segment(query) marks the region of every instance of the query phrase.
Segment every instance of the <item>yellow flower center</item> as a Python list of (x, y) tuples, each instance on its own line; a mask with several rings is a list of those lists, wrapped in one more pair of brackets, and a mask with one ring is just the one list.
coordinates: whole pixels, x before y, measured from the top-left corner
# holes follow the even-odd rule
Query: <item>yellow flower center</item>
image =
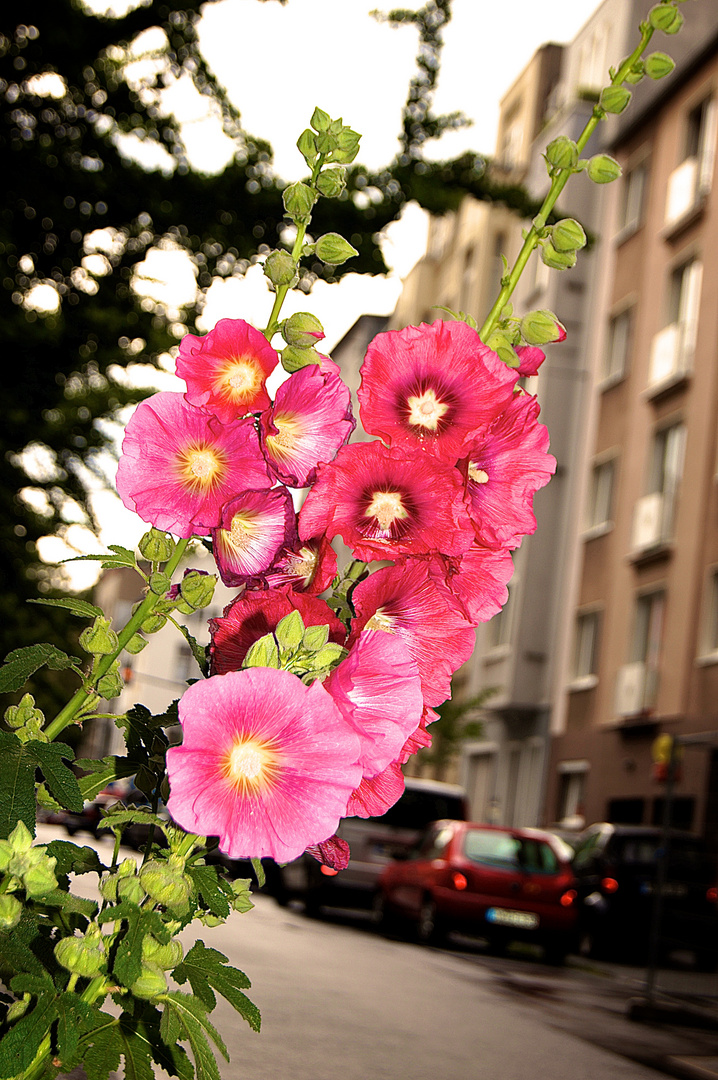
[(230, 359), (220, 372), (219, 377), (215, 385), (217, 391), (233, 402), (241, 403), (252, 399), (261, 388), (263, 380), (263, 371), (255, 360), (250, 357), (241, 356)]
[(282, 414), (276, 414), (273, 418), (273, 424), (278, 429), (276, 434), (266, 436), (266, 443), (271, 456), (280, 462), (291, 460), (295, 452), (298, 440), (305, 434), (304, 426), (296, 415)]
[(470, 462), (468, 469), (468, 473), (469, 477), (474, 483), (481, 484), (487, 483), (489, 479), (487, 472)]
[(239, 512), (233, 516), (229, 532), (231, 544), (238, 550), (245, 550), (250, 547), (260, 531), (258, 523), (254, 515), (248, 512)]
[(431, 431), (437, 431), (439, 420), (445, 415), (449, 406), (439, 401), (433, 389), (428, 389), (418, 396), (408, 396), (407, 403), (409, 410), (408, 423)]
[(288, 561), (285, 570), (286, 574), (300, 578), (308, 585), (311, 583), (317, 568), (318, 558), (318, 552), (307, 547), (303, 547), (298, 554), (292, 555)]
[(364, 517), (374, 517), (383, 531), (389, 529), (394, 522), (408, 518), (408, 512), (403, 505), (401, 492), (390, 492), (378, 491), (373, 493), (372, 501), (364, 512)]
[(272, 782), (278, 770), (278, 756), (276, 748), (271, 742), (244, 736), (238, 739), (227, 755), (224, 766), (225, 775), (239, 794), (253, 793)]
[(205, 443), (198, 443), (186, 447), (178, 457), (178, 464), (180, 476), (185, 486), (194, 491), (208, 491), (221, 481), (225, 473), (226, 457), (223, 451), (216, 447)]
[(386, 614), (380, 607), (365, 625), (365, 629), (370, 630), (379, 630), (390, 633), (394, 633), (393, 626), (393, 621), (392, 617)]

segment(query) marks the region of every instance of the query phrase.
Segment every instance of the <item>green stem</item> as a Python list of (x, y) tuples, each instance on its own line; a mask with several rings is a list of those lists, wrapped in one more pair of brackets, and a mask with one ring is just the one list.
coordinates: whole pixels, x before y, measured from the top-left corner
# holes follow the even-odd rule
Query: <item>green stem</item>
[[(270, 343), (278, 328), (278, 321), (280, 312), (287, 294), (290, 289), (289, 285), (277, 286), (274, 302), (267, 325), (263, 333)], [(297, 235), (292, 249), (291, 256), (294, 263), (298, 264), (300, 259), (308, 225), (312, 218), (308, 216), (305, 222), (297, 225)], [(312, 170), (310, 185), (316, 191), (316, 182), (327, 154), (320, 154)]]
[[(550, 188), (538, 214), (534, 219), (515, 262), (508, 276), (503, 280), (501, 290), (495, 302), (479, 332), (480, 339), (485, 342), (495, 328), (501, 317), (501, 313), (509, 301), (516, 287), (530, 256), (538, 245), (550, 214), (569, 179), (575, 173), (575, 169), (557, 169), (553, 175)], [(611, 81), (610, 86), (621, 86), (634, 64), (640, 59), (654, 32), (652, 27), (646, 23), (641, 23), (641, 38), (636, 48), (621, 64)], [(583, 151), (595, 129), (606, 114), (604, 109), (597, 104), (576, 143), (579, 154)]]
[[(153, 610), (160, 599), (159, 595), (149, 592), (118, 636), (118, 646), (113, 652), (102, 656), (93, 671), (93, 681), (95, 685), (110, 668), (122, 650)], [(45, 729), (45, 733), (51, 741), (74, 721), (88, 701), (93, 689), (82, 686)], [(184, 554), (190, 538), (179, 540), (172, 556), (166, 565), (166, 573), (171, 577)]]

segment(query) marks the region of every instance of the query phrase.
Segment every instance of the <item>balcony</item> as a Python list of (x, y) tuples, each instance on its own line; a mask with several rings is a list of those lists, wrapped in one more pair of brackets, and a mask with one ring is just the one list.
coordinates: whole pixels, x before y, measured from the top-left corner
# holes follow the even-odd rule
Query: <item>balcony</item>
[(633, 661), (622, 666), (617, 673), (615, 701), (615, 712), (617, 717), (622, 720), (643, 715), (650, 711), (655, 703), (657, 688), (658, 674), (656, 670), (650, 667), (643, 661)]
[(700, 163), (698, 157), (689, 157), (680, 164), (671, 174), (668, 181), (664, 225), (667, 230), (671, 230), (695, 209), (699, 208), (702, 202), (701, 175)]
[(664, 492), (655, 492), (642, 496), (636, 503), (634, 513), (631, 543), (631, 553), (633, 558), (639, 558), (667, 544), (671, 537), (673, 500), (668, 498)]
[(686, 378), (691, 372), (695, 338), (695, 334), (685, 322), (676, 321), (663, 328), (654, 336), (651, 344), (647, 390), (649, 397), (665, 390)]

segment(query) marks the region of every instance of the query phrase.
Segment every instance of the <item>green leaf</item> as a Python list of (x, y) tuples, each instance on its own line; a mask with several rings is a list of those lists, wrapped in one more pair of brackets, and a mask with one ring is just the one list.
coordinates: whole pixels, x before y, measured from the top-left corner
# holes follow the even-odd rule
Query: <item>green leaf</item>
[(170, 992), (162, 996), (161, 1000), (167, 1001), (175, 1011), (184, 1033), (184, 1037), (189, 1041), (195, 1064), (197, 1080), (221, 1080), (215, 1057), (208, 1043), (208, 1034), (227, 1061), (229, 1057), (224, 1042), (208, 1019), (202, 1003), (195, 997), (179, 992)]
[(76, 761), (76, 766), (88, 774), (80, 778), (78, 782), (83, 798), (87, 800), (92, 800), (110, 783), (119, 779), (134, 775), (138, 767), (137, 763), (127, 757), (113, 756), (99, 760), (95, 759), (80, 759)]
[(63, 560), (63, 564), (72, 561), (99, 561), (103, 568), (112, 568), (125, 566), (136, 567), (136, 561), (134, 553), (128, 549), (121, 546), (112, 544), (108, 545), (112, 553), (111, 555), (95, 554), (88, 554), (73, 557), (69, 559)]
[(33, 835), (35, 831), (35, 775), (36, 761), (14, 735), (0, 731), (0, 759), (2, 763), (0, 770), (0, 838), (7, 838), (19, 820), (23, 821)]
[(85, 1002), (76, 993), (62, 993), (57, 999), (58, 1024), (56, 1032), (57, 1050), (64, 1068), (72, 1068), (80, 1062), (77, 1056), (80, 1037), (92, 1028), (95, 1011), (92, 1006)]
[(187, 871), (204, 903), (211, 913), (217, 917), (226, 918), (230, 912), (230, 904), (218, 884), (218, 871), (216, 867), (208, 866), (188, 866)]
[(124, 1080), (154, 1080), (154, 1070), (151, 1063), (152, 1059), (151, 1046), (147, 1038), (140, 1029), (134, 1030), (132, 1024), (132, 1020), (120, 1024), (118, 1030), (122, 1055), (124, 1059)]
[(98, 905), (93, 900), (77, 896), (62, 889), (58, 888), (42, 895), (41, 899), (42, 905), (61, 908), (67, 913), (75, 913), (91, 918), (96, 914)]
[(67, 744), (53, 742), (45, 743), (33, 739), (25, 744), (25, 751), (33, 756), (53, 797), (69, 810), (80, 812), (83, 807), (83, 796), (76, 777), (72, 770), (63, 763), (63, 759), (74, 760), (74, 752)]
[(167, 825), (167, 820), (147, 809), (119, 810), (111, 809), (98, 824), (98, 828), (112, 828), (132, 823), (154, 825), (164, 829)]
[(205, 947), (203, 941), (198, 940), (186, 955), (183, 962), (174, 969), (173, 978), (181, 985), (189, 980), (195, 995), (210, 1009), (214, 1008), (215, 1000), (213, 989), (223, 996), (254, 1030), (259, 1031), (261, 1022), (259, 1010), (241, 991), (251, 986), (250, 981), (244, 973), (228, 964), (226, 956), (217, 950)]
[(12, 1078), (23, 1072), (30, 1066), (40, 1045), (57, 1015), (56, 1003), (51, 995), (43, 995), (38, 1001), (33, 1010), (22, 1017), (11, 1027), (0, 1042), (0, 1079)]
[(54, 670), (62, 670), (82, 664), (79, 659), (70, 656), (48, 643), (41, 643), (15, 650), (8, 654), (3, 665), (0, 669), (0, 694), (13, 692), (21, 688), (34, 672), (45, 665)]
[(262, 888), (266, 882), (266, 875), (260, 858), (255, 857), (250, 860), (256, 877), (258, 888)]
[(83, 1044), (82, 1063), (87, 1080), (107, 1080), (109, 1074), (119, 1066), (123, 1044), (116, 1018), (102, 1011), (95, 1016), (99, 1024), (93, 1030), (87, 1042)]
[(64, 598), (40, 598), (27, 600), (30, 603), (63, 608), (82, 618), (93, 618), (104, 615), (102, 609), (86, 601), (72, 597)]
[(203, 675), (207, 675), (208, 671), (208, 664), (206, 648), (198, 643), (184, 624), (178, 623), (179, 629), (187, 641), (194, 657)]

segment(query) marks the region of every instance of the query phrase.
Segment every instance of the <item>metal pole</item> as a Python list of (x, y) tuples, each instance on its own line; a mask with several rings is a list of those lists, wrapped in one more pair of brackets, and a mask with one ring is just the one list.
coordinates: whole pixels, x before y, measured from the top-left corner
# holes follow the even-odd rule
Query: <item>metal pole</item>
[(663, 895), (667, 879), (673, 797), (677, 764), (677, 740), (673, 739), (671, 746), (670, 756), (667, 765), (666, 783), (662, 819), (661, 848), (658, 854), (649, 944), (649, 954), (646, 974), (645, 995), (646, 1003), (649, 1008), (653, 1006), (655, 982), (659, 961), (660, 934), (663, 904)]

